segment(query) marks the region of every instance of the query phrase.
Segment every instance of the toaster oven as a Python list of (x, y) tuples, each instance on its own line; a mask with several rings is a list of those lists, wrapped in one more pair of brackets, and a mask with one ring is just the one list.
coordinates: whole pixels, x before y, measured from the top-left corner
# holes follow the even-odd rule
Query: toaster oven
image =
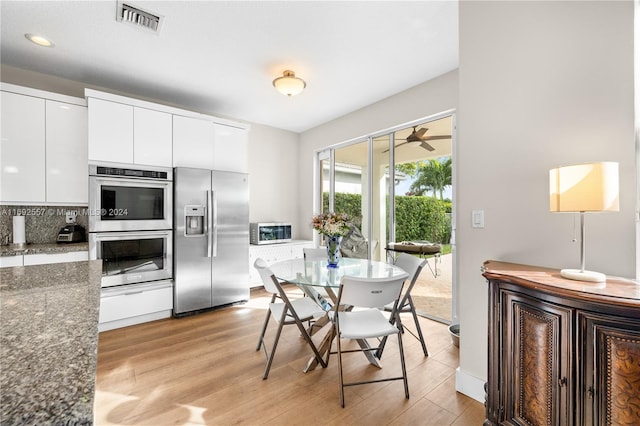
[(250, 223), (250, 243), (254, 245), (272, 244), (279, 243), (290, 242), (292, 241), (291, 234), (291, 224), (278, 222), (273, 222), (271, 223)]

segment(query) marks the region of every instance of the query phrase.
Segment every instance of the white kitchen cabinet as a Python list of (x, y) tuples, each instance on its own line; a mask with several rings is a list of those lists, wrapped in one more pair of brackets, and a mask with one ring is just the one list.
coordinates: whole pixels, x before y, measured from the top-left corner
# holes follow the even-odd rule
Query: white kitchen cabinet
[(297, 240), (289, 243), (284, 243), (261, 245), (250, 245), (249, 250), (250, 274), (249, 278), (251, 287), (262, 286), (262, 281), (254, 266), (254, 262), (259, 258), (263, 259), (268, 265), (285, 260), (300, 258), (304, 258), (303, 248), (308, 247), (314, 247), (313, 241), (301, 240)]
[(133, 150), (133, 162), (136, 164), (172, 167), (172, 114), (167, 113), (144, 108), (134, 107)]
[(46, 201), (68, 203), (87, 204), (88, 199), (87, 107), (50, 100), (46, 100)]
[(213, 140), (214, 144), (213, 151), (213, 169), (233, 172), (248, 173), (247, 133), (247, 129), (214, 123), (214, 135)]
[(84, 261), (88, 261), (88, 251), (78, 251), (76, 252), (52, 253), (47, 253), (25, 254), (24, 257), (24, 266), (47, 264), (60, 263)]
[(45, 100), (40, 98), (2, 91), (0, 95), (1, 112), (1, 126), (0, 165), (1, 169), (0, 192), (0, 201), (7, 202), (40, 202), (45, 200)]
[(133, 164), (134, 113), (133, 115), (133, 106), (89, 97), (88, 102), (88, 158), (92, 161), (103, 161)]
[(210, 169), (214, 169), (214, 124), (210, 121), (196, 118), (174, 115), (173, 118), (173, 163), (174, 167), (189, 167)]
[(89, 97), (88, 102), (89, 160), (94, 161), (172, 167), (172, 114), (147, 108), (97, 98)]
[(14, 255), (12, 256), (0, 256), (0, 268), (11, 267), (19, 266), (23, 266), (23, 255)]
[(99, 321), (99, 330), (104, 331), (164, 318), (170, 317), (173, 307), (173, 282), (169, 280), (107, 288), (102, 288), (101, 295)]
[(88, 261), (88, 251), (78, 251), (58, 253), (44, 253), (24, 254), (20, 254), (9, 256), (0, 256), (0, 268), (6, 267), (39, 265), (46, 264), (60, 263), (84, 261)]

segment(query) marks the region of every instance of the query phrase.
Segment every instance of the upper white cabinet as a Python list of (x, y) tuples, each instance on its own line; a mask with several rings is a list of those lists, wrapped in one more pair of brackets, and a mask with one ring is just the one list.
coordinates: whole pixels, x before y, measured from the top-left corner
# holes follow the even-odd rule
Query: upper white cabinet
[(88, 160), (125, 163), (133, 164), (133, 156), (134, 118), (133, 106), (89, 97), (87, 101), (88, 105)]
[[(118, 101), (109, 100), (88, 96), (88, 103), (89, 161), (149, 165), (171, 167), (172, 163), (172, 115), (166, 112), (158, 111), (151, 108), (137, 106), (129, 104), (127, 98), (118, 97)], [(99, 92), (87, 90), (87, 92), (98, 94)]]
[(4, 91), (0, 93), (1, 99), (1, 153), (0, 158), (1, 168), (0, 201), (31, 202), (45, 201), (45, 99), (29, 96)]
[(246, 129), (215, 123), (214, 128), (213, 169), (234, 172), (248, 173), (247, 133)]
[(46, 100), (46, 201), (51, 202), (56, 201), (70, 203), (86, 204), (88, 200), (87, 113), (87, 107)]
[(214, 169), (214, 124), (210, 121), (196, 118), (174, 115), (173, 118), (173, 163), (174, 167), (188, 167)]
[(87, 160), (87, 113), (84, 100), (17, 86), (3, 84), (0, 94), (2, 107), (1, 138), (1, 166), (2, 174), (0, 190), (0, 201), (15, 203), (61, 203), (86, 204), (88, 199)]
[(154, 165), (168, 167), (172, 167), (172, 114), (139, 107), (134, 107), (133, 150), (133, 160), (135, 164)]
[(89, 142), (88, 156), (90, 161), (163, 166), (168, 167), (193, 167), (247, 173), (247, 126), (241, 123), (171, 107), (97, 91), (87, 88), (84, 93), (88, 100), (89, 116), (88, 124)]

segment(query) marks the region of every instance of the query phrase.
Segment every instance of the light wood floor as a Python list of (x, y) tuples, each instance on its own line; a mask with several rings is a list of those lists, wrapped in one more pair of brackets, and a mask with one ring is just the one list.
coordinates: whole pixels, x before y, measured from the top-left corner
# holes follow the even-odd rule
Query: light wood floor
[[(421, 322), (431, 356), (424, 358), (418, 341), (407, 333), (403, 339), (409, 377), (410, 399), (406, 401), (401, 380), (346, 388), (346, 408), (340, 408), (337, 361), (333, 355), (326, 369), (319, 368), (306, 374), (301, 371), (311, 353), (295, 327), (285, 327), (268, 380), (262, 380), (265, 359), (264, 352), (255, 350), (268, 299), (265, 291), (253, 290), (249, 303), (180, 319), (168, 319), (100, 333), (99, 339), (95, 410), (95, 425), (228, 425), (233, 424), (264, 425), (342, 425), (346, 424), (393, 425), (481, 425), (484, 419), (484, 406), (480, 403), (454, 391), (455, 369), (458, 365), (458, 349), (451, 344), (446, 325), (422, 318)], [(370, 366), (361, 353), (348, 354), (345, 364), (346, 379), (399, 373), (397, 342), (389, 340), (383, 357), (384, 369)], [(266, 337), (272, 342), (274, 329), (272, 321)], [(313, 338), (317, 344), (323, 336), (325, 328)]]

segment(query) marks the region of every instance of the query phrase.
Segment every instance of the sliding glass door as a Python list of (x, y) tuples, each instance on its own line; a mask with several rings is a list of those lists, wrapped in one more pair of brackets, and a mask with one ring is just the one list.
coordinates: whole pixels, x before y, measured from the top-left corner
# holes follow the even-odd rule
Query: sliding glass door
[(346, 212), (353, 221), (352, 233), (344, 238), (342, 250), (345, 256), (390, 261), (395, 253), (388, 250), (389, 243), (407, 242), (411, 244), (433, 243), (442, 245), (442, 251), (429, 259), (423, 274), (426, 281), (437, 280), (438, 294), (429, 295), (422, 307), (423, 314), (447, 322), (454, 320), (455, 279), (453, 271), (455, 248), (453, 237), (455, 230), (453, 219), (453, 143), (454, 117), (452, 112), (408, 123), (352, 141), (340, 143), (316, 153), (318, 168), (314, 212)]

